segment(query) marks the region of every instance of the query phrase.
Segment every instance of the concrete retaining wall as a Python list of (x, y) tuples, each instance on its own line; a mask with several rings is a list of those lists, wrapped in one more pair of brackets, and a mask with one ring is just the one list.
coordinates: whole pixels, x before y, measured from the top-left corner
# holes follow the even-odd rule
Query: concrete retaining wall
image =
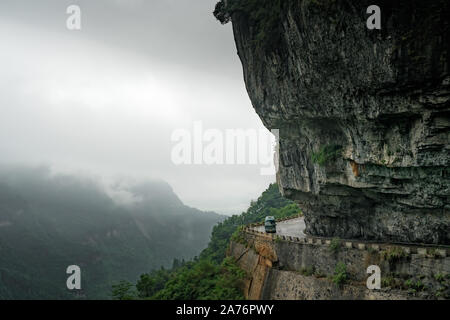
[[(424, 245), (380, 243), (350, 240), (344, 240), (312, 237), (300, 238), (258, 232), (250, 226), (243, 229), (243, 236), (246, 244), (231, 243), (228, 254), (235, 257), (242, 268), (248, 272), (249, 277), (246, 283), (245, 293), (247, 298), (252, 299), (384, 299), (429, 298), (438, 297), (438, 291), (448, 287), (448, 276), (450, 272), (450, 248), (445, 246), (432, 246)], [(412, 280), (418, 281), (430, 290), (417, 293), (406, 292), (404, 288), (391, 289), (385, 285), (382, 289), (373, 291), (366, 288), (367, 268), (370, 264), (380, 266), (382, 279), (387, 277), (400, 278), (404, 281)], [(339, 288), (330, 280), (338, 263), (342, 263), (346, 265), (350, 281), (343, 287)], [(443, 274), (446, 283), (436, 279)], [(444, 292), (444, 296), (449, 293)]]

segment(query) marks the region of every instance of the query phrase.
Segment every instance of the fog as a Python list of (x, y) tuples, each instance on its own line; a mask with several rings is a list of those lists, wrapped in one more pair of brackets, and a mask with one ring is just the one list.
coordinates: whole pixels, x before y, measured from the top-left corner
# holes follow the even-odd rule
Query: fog
[[(66, 268), (75, 263), (83, 269), (83, 297), (87, 299), (110, 299), (111, 285), (121, 280), (136, 281), (143, 272), (172, 266), (174, 259), (191, 259), (207, 246), (213, 226), (223, 220), (224, 216), (184, 206), (166, 183), (159, 181), (149, 181), (139, 184), (117, 180), (111, 191), (116, 192), (113, 196), (100, 185), (98, 180), (78, 175), (54, 174), (47, 167), (30, 168), (19, 166), (0, 166), (0, 264), (1, 268), (0, 299), (74, 299), (73, 293), (66, 288)], [(117, 192), (129, 196), (127, 201), (118, 201)]]
[[(274, 176), (261, 176), (259, 165), (174, 165), (171, 160), (172, 141), (171, 135), (175, 129), (192, 130), (194, 121), (201, 121), (204, 127), (222, 130), (239, 128), (260, 130), (264, 127), (253, 109), (247, 95), (230, 25), (222, 26), (212, 16), (215, 0), (131, 0), (39, 1), (3, 0), (0, 4), (0, 69), (0, 162), (8, 165), (45, 166), (57, 173), (67, 173), (93, 177), (107, 187), (121, 181), (163, 180), (169, 183), (182, 201), (189, 206), (230, 214), (245, 210), (251, 199), (255, 199), (274, 180)], [(66, 28), (67, 7), (72, 4), (80, 6), (82, 14), (82, 30), (71, 31)]]

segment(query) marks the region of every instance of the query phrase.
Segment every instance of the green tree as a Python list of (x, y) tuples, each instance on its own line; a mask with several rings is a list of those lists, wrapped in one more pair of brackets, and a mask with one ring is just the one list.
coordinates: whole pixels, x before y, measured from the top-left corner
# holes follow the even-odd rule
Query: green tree
[(114, 284), (112, 287), (112, 296), (113, 300), (132, 300), (137, 298), (136, 293), (134, 289), (134, 286), (131, 282), (121, 280), (118, 284)]

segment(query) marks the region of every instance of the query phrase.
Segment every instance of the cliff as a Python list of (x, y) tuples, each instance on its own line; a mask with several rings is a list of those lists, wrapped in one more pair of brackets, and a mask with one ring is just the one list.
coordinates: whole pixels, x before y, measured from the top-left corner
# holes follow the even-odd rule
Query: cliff
[(381, 30), (370, 30), (366, 27), (367, 9), (373, 2), (365, 0), (238, 0), (229, 0), (218, 3), (215, 14), (223, 23), (232, 21), (237, 50), (242, 63), (247, 90), (256, 111), (267, 128), (280, 130), (278, 183), (285, 196), (298, 202), (304, 214), (308, 235), (399, 242), (416, 242), (440, 244), (450, 244), (450, 142), (450, 122), (449, 29), (450, 3), (445, 0), (421, 1), (417, 0), (377, 1), (382, 17)]

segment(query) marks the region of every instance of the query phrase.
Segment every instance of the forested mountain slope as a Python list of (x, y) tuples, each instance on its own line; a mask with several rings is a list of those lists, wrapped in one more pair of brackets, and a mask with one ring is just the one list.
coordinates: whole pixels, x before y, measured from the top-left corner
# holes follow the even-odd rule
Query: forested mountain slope
[[(73, 176), (51, 175), (48, 169), (0, 168), (0, 299), (16, 299), (109, 298), (111, 285), (122, 279), (133, 281), (144, 271), (171, 265), (174, 258), (188, 259), (198, 254), (207, 244), (212, 227), (224, 217), (214, 213), (201, 211), (185, 206), (166, 183), (154, 181), (118, 190), (128, 194), (134, 202), (126, 204), (118, 204), (95, 182)], [(66, 268), (70, 265), (81, 266), (82, 278), (82, 291), (74, 293), (66, 289)]]

